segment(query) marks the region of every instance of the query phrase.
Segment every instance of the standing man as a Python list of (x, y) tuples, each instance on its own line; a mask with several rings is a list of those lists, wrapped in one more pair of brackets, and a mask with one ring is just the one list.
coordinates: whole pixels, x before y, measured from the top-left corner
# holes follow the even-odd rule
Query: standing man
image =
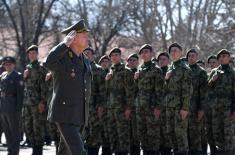
[(24, 107), (23, 111), (26, 136), (28, 137), (31, 144), (33, 148), (33, 155), (42, 155), (44, 142), (44, 132), (45, 116), (46, 118), (45, 112), (46, 96), (47, 88), (45, 84), (45, 79), (46, 71), (40, 64), (38, 60), (38, 46), (34, 45), (31, 45), (27, 50), (28, 57), (30, 62), (27, 66), (25, 71), (24, 72), (25, 90)]
[(18, 155), (19, 153), (20, 137), (20, 118), (22, 106), (23, 98), (23, 82), (21, 74), (15, 71), (15, 66), (16, 60), (12, 57), (4, 57), (3, 61), (3, 65), (6, 71), (1, 74), (0, 79), (0, 91), (1, 95), (0, 108), (0, 114), (3, 127), (3, 131), (4, 131), (7, 143), (8, 150), (8, 155)]
[[(189, 137), (189, 151), (190, 155), (199, 155), (203, 154), (202, 151), (204, 151), (202, 147), (202, 144), (204, 136), (204, 129), (205, 131), (204, 124), (204, 110), (206, 102), (207, 96), (207, 74), (205, 70), (197, 64), (198, 56), (198, 52), (194, 49), (189, 49), (186, 56), (189, 66), (192, 71), (192, 76), (193, 92), (190, 103), (189, 108), (189, 127), (188, 131)], [(206, 151), (203, 153), (206, 154)]]
[(218, 67), (219, 65), (219, 63), (217, 59), (216, 55), (212, 55), (208, 57), (207, 61), (209, 69), (211, 70)]
[[(132, 114), (130, 125), (130, 138), (131, 142), (130, 149), (130, 155), (140, 155), (140, 144), (137, 133), (137, 128), (136, 111), (136, 106), (134, 103), (132, 109), (133, 109)], [(139, 58), (137, 54), (135, 53), (130, 55), (129, 55), (127, 59), (127, 67), (130, 68), (133, 74), (133, 78), (134, 78), (134, 74), (137, 72), (139, 63)], [(137, 96), (138, 90), (138, 86), (137, 82), (133, 83), (136, 85), (134, 86), (135, 92), (135, 99)]]
[[(2, 63), (3, 58), (1, 56), (0, 61), (0, 76), (5, 70), (3, 66)], [(2, 123), (0, 118), (0, 145), (2, 143), (1, 140), (3, 132)]]
[(181, 58), (182, 54), (182, 47), (178, 43), (174, 43), (169, 46), (169, 53), (171, 58), (173, 62), (170, 67), (168, 72), (167, 72), (165, 77), (167, 90), (166, 91), (166, 114), (167, 132), (170, 142), (170, 148), (173, 148), (175, 155), (187, 155), (189, 149), (188, 146), (188, 137), (187, 133), (188, 125), (188, 120), (189, 106), (192, 93), (192, 86), (191, 71), (189, 67), (185, 64)]
[(135, 75), (135, 79), (138, 80), (138, 92), (136, 114), (137, 112), (137, 127), (138, 135), (141, 145), (142, 150), (143, 148), (144, 155), (160, 155), (159, 149), (160, 145), (160, 119), (161, 107), (163, 103), (164, 87), (164, 78), (161, 69), (157, 67), (153, 61), (151, 61), (153, 51), (152, 46), (148, 44), (144, 44), (139, 50), (139, 54), (144, 63), (140, 67), (139, 71)]
[(133, 75), (131, 70), (125, 67), (125, 65), (121, 63), (121, 51), (120, 49), (116, 47), (111, 50), (109, 56), (111, 58), (112, 64), (110, 71), (105, 78), (108, 84), (108, 102), (109, 106), (108, 113), (109, 121), (109, 125), (108, 129), (110, 134), (110, 140), (112, 151), (116, 153), (118, 155), (127, 155), (129, 151), (130, 147), (130, 137), (129, 135), (132, 106), (134, 102), (134, 88), (133, 90), (134, 82)]
[[(166, 128), (167, 130), (166, 123), (166, 106), (165, 99), (162, 105), (160, 121), (161, 120), (160, 132), (161, 138), (160, 143), (161, 141), (160, 150), (160, 151), (162, 155), (166, 155), (170, 154), (171, 150), (171, 148), (169, 148), (169, 141), (167, 135)], [(170, 62), (169, 54), (167, 52), (163, 52), (159, 54), (157, 58), (158, 65), (159, 65), (163, 73), (164, 78), (168, 70), (169, 66), (168, 66)], [(164, 98), (166, 95), (164, 91), (164, 93)]]
[(66, 29), (61, 32), (67, 34), (63, 41), (52, 49), (49, 54), (44, 65), (52, 72), (54, 81), (53, 86), (53, 95), (50, 104), (48, 112), (48, 120), (55, 122), (58, 128), (61, 135), (59, 150), (58, 154), (63, 155), (85, 155), (86, 153), (83, 142), (81, 138), (80, 131), (84, 131), (84, 126), (87, 126), (88, 122), (88, 108), (90, 92), (91, 72), (89, 60), (85, 58), (83, 53), (84, 49), (88, 47), (88, 33), (89, 31), (85, 24), (85, 20), (80, 20), (80, 21)]
[(222, 49), (217, 55), (217, 60), (220, 59), (221, 65), (218, 67), (212, 70), (209, 76), (208, 82), (209, 90), (214, 90), (213, 93), (214, 97), (209, 99), (211, 99), (212, 117), (212, 125), (213, 139), (215, 143), (216, 148), (216, 152), (219, 154), (226, 155), (233, 155), (232, 151), (234, 148), (234, 118), (235, 114), (234, 110), (235, 104), (235, 72), (229, 65), (230, 57), (230, 53), (226, 49)]

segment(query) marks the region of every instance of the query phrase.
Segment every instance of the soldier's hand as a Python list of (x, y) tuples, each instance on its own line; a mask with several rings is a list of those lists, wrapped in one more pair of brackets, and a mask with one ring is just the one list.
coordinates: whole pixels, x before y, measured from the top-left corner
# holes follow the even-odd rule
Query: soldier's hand
[(45, 77), (45, 81), (47, 81), (51, 79), (52, 75), (52, 73), (50, 72), (48, 72)]
[(100, 118), (101, 118), (103, 114), (104, 110), (104, 108), (102, 107), (98, 107), (97, 111), (99, 119)]
[(23, 76), (25, 80), (27, 78), (29, 74), (29, 70), (27, 68), (24, 72)]
[(45, 109), (45, 105), (43, 103), (39, 103), (38, 107), (38, 111), (39, 113), (43, 113)]
[(198, 121), (200, 122), (204, 116), (204, 112), (202, 111), (198, 111), (197, 118)]
[(134, 75), (134, 80), (137, 80), (139, 77), (139, 72), (136, 72)]
[(183, 121), (187, 118), (188, 114), (188, 111), (184, 110), (180, 110), (180, 114), (181, 118)]
[(167, 80), (171, 77), (172, 71), (169, 71), (166, 73), (165, 80)]
[(161, 117), (160, 116), (161, 113), (159, 109), (155, 108), (154, 111), (154, 115), (157, 120)]
[(130, 120), (131, 110), (130, 109), (126, 109), (124, 113), (124, 116), (126, 120)]
[(112, 73), (108, 73), (105, 78), (106, 81), (110, 80), (112, 76)]
[(216, 81), (218, 79), (218, 75), (216, 74), (215, 73), (212, 77), (212, 81)]
[(70, 47), (71, 43), (73, 42), (75, 37), (76, 37), (77, 33), (74, 29), (73, 31), (72, 31), (64, 38), (63, 43), (68, 47)]

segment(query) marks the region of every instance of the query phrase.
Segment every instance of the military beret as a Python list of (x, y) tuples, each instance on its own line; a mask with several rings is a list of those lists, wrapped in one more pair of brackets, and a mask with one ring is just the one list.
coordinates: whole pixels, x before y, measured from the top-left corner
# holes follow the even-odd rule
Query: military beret
[(138, 55), (136, 53), (132, 53), (134, 54), (129, 55), (127, 59), (128, 60), (133, 57), (134, 58), (139, 59)]
[(149, 49), (151, 53), (152, 51), (152, 46), (148, 44), (145, 44), (141, 46), (139, 50), (138, 54), (141, 54), (141, 51), (144, 49)]
[(95, 54), (95, 52), (91, 47), (88, 47), (83, 51), (87, 51), (88, 50), (92, 52), (92, 54)]
[(98, 64), (102, 64), (100, 63), (105, 59), (109, 60), (110, 62), (110, 58), (106, 55), (104, 55), (99, 59)]
[(216, 59), (218, 58), (214, 55), (212, 55), (207, 58), (207, 63), (209, 63), (210, 59)]
[(117, 53), (121, 54), (121, 52), (120, 48), (116, 47), (115, 47), (111, 49), (109, 55), (110, 58), (111, 56), (112, 53)]
[(16, 62), (15, 58), (14, 58), (10, 56), (7, 56), (3, 58), (2, 62), (3, 66), (5, 63), (11, 63), (15, 64)]
[(63, 32), (60, 33), (66, 34), (70, 33), (73, 29), (74, 30), (78, 33), (87, 32), (91, 31), (87, 28), (87, 27), (85, 23), (84, 19), (82, 19), (73, 25), (61, 31)]
[(186, 56), (187, 59), (189, 54), (190, 53), (194, 53), (198, 54), (199, 53), (195, 50), (197, 49), (192, 48), (188, 50)]
[(33, 50), (38, 51), (38, 46), (36, 45), (31, 45), (31, 46), (27, 48), (26, 52), (28, 53), (28, 52)]
[(176, 47), (180, 49), (182, 52), (182, 48), (178, 43), (174, 42), (176, 43), (173, 43), (169, 46), (168, 51), (170, 53), (172, 47)]
[(224, 49), (223, 49), (219, 51), (217, 55), (217, 59), (219, 59), (220, 55), (225, 54), (226, 54), (230, 56), (230, 52), (228, 50)]
[(157, 61), (159, 61), (160, 56), (164, 56), (168, 58), (169, 60), (169, 54), (166, 52), (161, 52), (157, 57)]

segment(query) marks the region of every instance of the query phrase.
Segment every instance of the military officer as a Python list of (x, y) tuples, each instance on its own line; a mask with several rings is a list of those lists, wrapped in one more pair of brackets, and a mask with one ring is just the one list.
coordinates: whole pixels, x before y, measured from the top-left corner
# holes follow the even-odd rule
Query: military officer
[(198, 56), (198, 52), (194, 49), (189, 49), (186, 56), (187, 57), (189, 66), (192, 71), (192, 76), (193, 92), (190, 103), (189, 108), (189, 130), (188, 128), (189, 136), (189, 153), (192, 155), (201, 155), (202, 153), (202, 144), (204, 135), (203, 134), (205, 133), (204, 130), (204, 109), (207, 97), (207, 74), (205, 70), (201, 67), (199, 66), (197, 62)]
[(48, 120), (55, 122), (58, 128), (61, 135), (59, 150), (59, 154), (68, 155), (85, 155), (86, 153), (79, 129), (83, 134), (88, 123), (88, 115), (89, 111), (88, 106), (90, 93), (91, 81), (91, 70), (89, 60), (85, 57), (83, 53), (84, 49), (88, 47), (88, 34), (89, 30), (86, 25), (84, 20), (81, 20), (76, 23), (68, 28), (61, 32), (67, 34), (63, 41), (53, 48), (46, 59), (44, 66), (52, 72), (54, 81), (53, 86), (53, 94), (52, 99), (49, 106), (48, 115)]
[(160, 118), (161, 108), (163, 103), (164, 87), (164, 78), (161, 69), (155, 65), (155, 63), (151, 60), (153, 51), (152, 46), (148, 44), (144, 44), (139, 50), (139, 54), (141, 58), (144, 62), (140, 67), (138, 71), (135, 75), (135, 79), (138, 80), (138, 87), (137, 106), (136, 110), (137, 116), (137, 126), (138, 136), (141, 144), (141, 148), (142, 148), (145, 155), (158, 155), (160, 154), (159, 150), (160, 146)]
[(170, 148), (173, 148), (175, 155), (187, 155), (188, 151), (188, 137), (187, 139), (188, 120), (189, 106), (192, 93), (192, 86), (191, 71), (190, 69), (181, 58), (182, 54), (182, 47), (178, 43), (174, 43), (169, 46), (169, 53), (171, 58), (173, 62), (170, 67), (165, 77), (166, 81), (166, 116), (167, 130), (167, 134), (169, 138), (170, 144)]
[(111, 65), (111, 63), (110, 58), (106, 55), (104, 55), (99, 59), (98, 64), (106, 71), (104, 72), (108, 73)]
[[(130, 151), (130, 155), (140, 155), (140, 143), (138, 139), (137, 132), (137, 126), (136, 113), (135, 108), (136, 110), (136, 106), (137, 105), (133, 104), (133, 108), (131, 109), (135, 109), (132, 111), (132, 115), (130, 125), (130, 136), (131, 140)], [(133, 77), (134, 79), (134, 74), (137, 72), (139, 63), (139, 58), (137, 54), (135, 53), (131, 54), (130, 54), (127, 59), (127, 67), (131, 69), (133, 73)], [(138, 86), (136, 81), (135, 83), (135, 99), (137, 96), (138, 90)]]
[(18, 155), (19, 153), (20, 137), (20, 116), (22, 107), (23, 97), (23, 82), (21, 74), (15, 71), (15, 66), (16, 60), (12, 57), (7, 56), (9, 57), (4, 57), (3, 61), (3, 65), (6, 71), (1, 74), (0, 79), (0, 91), (1, 95), (0, 108), (0, 114), (3, 127), (3, 131), (4, 131), (7, 143), (8, 150), (8, 155)]
[(28, 57), (30, 62), (27, 66), (23, 76), (24, 78), (25, 84), (24, 105), (23, 110), (25, 131), (28, 138), (33, 148), (33, 155), (41, 155), (43, 151), (44, 137), (44, 128), (46, 113), (45, 114), (46, 95), (47, 89), (45, 81), (46, 70), (41, 66), (38, 60), (38, 46), (34, 45), (31, 45), (27, 50)]
[(108, 106), (109, 128), (108, 126), (110, 140), (112, 151), (119, 155), (125, 155), (129, 152), (130, 146), (130, 140), (129, 135), (132, 106), (134, 102), (134, 88), (133, 90), (134, 82), (133, 75), (131, 70), (121, 63), (121, 52), (120, 48), (115, 47), (110, 51), (109, 56), (111, 58), (112, 64), (110, 71), (105, 78), (108, 84)]
[(208, 85), (210, 89), (209, 91), (213, 90), (213, 94), (212, 92), (213, 97), (209, 98), (211, 99), (212, 117), (212, 125), (213, 139), (215, 143), (217, 153), (219, 154), (226, 155), (233, 155), (232, 151), (234, 148), (234, 121), (233, 123), (235, 116), (234, 108), (235, 102), (234, 103), (235, 93), (235, 72), (229, 65), (230, 57), (230, 53), (227, 49), (223, 49), (218, 52), (217, 56), (217, 60), (220, 59), (220, 61), (221, 65), (218, 67), (212, 70), (209, 76), (208, 83)]

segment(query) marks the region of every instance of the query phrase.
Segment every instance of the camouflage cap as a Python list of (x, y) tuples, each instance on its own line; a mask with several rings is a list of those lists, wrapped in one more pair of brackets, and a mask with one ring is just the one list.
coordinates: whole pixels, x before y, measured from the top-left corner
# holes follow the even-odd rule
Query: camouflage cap
[(60, 33), (66, 34), (70, 33), (73, 29), (74, 30), (78, 33), (87, 32), (91, 31), (87, 28), (87, 27), (85, 23), (84, 19), (82, 19), (73, 25), (61, 31), (63, 32)]
[(28, 52), (33, 50), (38, 52), (38, 46), (36, 45), (32, 45), (28, 47), (26, 51), (28, 54)]
[(121, 54), (121, 52), (120, 48), (116, 47), (115, 47), (111, 49), (108, 56), (111, 57), (112, 52), (113, 53), (117, 53)]
[(217, 54), (217, 59), (219, 59), (220, 55), (225, 54), (229, 55), (230, 57), (230, 52), (228, 50), (224, 49), (220, 50)]
[(127, 61), (131, 58), (133, 57), (134, 58), (139, 59), (138, 55), (136, 53), (132, 53), (134, 54), (131, 54), (128, 56)]
[(208, 64), (211, 59), (216, 59), (218, 58), (214, 55), (211, 55), (207, 58), (207, 62)]
[(188, 50), (186, 56), (187, 60), (188, 58), (189, 53), (194, 53), (198, 54), (199, 53), (195, 50), (197, 49), (192, 48)]
[(98, 64), (101, 64), (104, 59), (106, 59), (110, 61), (110, 58), (106, 55), (104, 55), (99, 59)]
[(138, 53), (140, 55), (142, 50), (145, 49), (149, 49), (151, 53), (152, 51), (153, 50), (151, 45), (147, 44), (145, 44), (141, 46)]
[(176, 47), (180, 49), (180, 51), (182, 51), (182, 47), (176, 42), (175, 42), (171, 44), (168, 49), (168, 53), (170, 53), (172, 47)]
[(161, 52), (157, 57), (157, 61), (159, 61), (160, 56), (164, 56), (168, 58), (169, 60), (169, 54), (166, 52)]

